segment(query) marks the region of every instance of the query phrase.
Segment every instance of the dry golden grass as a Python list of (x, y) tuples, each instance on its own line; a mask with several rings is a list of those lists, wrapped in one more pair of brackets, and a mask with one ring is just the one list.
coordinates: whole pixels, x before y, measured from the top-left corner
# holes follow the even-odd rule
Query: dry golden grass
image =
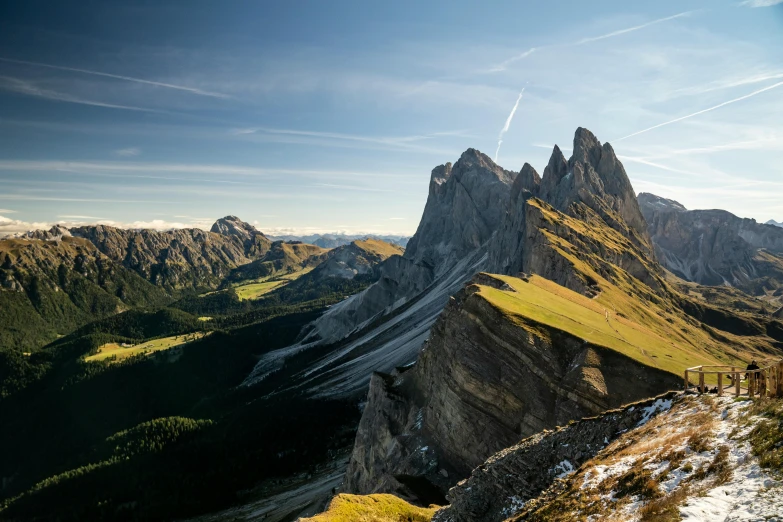
[(385, 494), (376, 494), (363, 496), (359, 495), (340, 494), (332, 500), (327, 511), (314, 517), (299, 519), (303, 522), (426, 522), (430, 521), (438, 507), (432, 506), (425, 508), (414, 506), (393, 495)]

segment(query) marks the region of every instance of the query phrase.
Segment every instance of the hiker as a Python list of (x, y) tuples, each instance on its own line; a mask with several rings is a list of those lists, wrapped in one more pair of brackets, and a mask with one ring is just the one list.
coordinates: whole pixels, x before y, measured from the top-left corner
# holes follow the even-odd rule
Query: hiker
[[(755, 360), (752, 360), (750, 364), (747, 366), (746, 371), (747, 372), (745, 377), (747, 381), (750, 377), (750, 372), (755, 370), (759, 370), (760, 368)], [(754, 377), (756, 376), (755, 372), (754, 374), (753, 373)]]

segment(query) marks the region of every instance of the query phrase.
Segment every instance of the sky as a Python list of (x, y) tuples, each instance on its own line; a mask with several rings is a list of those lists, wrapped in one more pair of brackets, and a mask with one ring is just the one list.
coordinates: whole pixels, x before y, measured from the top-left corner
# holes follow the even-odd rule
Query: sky
[(427, 198), (430, 173), (435, 166), (456, 161), (466, 148), (478, 148), (507, 169), (518, 171), (526, 161), (542, 173), (555, 143), (568, 152), (576, 127), (583, 126), (614, 146), (636, 190), (678, 200), (689, 208), (720, 208), (761, 221), (783, 219), (783, 0), (536, 1), (515, 2), (384, 2), (118, 1), (49, 2), (33, 1), (0, 3), (0, 235), (54, 224), (106, 223), (135, 228), (208, 227), (220, 216), (236, 215), (270, 234), (323, 232), (413, 234)]

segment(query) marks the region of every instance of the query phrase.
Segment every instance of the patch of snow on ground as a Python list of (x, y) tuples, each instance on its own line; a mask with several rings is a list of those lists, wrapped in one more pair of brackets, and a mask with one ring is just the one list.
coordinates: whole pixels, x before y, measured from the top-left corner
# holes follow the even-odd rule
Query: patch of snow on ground
[(509, 503), (501, 512), (504, 517), (509, 517), (513, 515), (519, 511), (525, 506), (526, 502), (518, 497), (517, 496), (513, 496), (508, 499)]
[(557, 474), (556, 477), (559, 478), (563, 478), (573, 473), (574, 473), (575, 469), (572, 463), (567, 460), (563, 460), (554, 467), (551, 471)]
[(666, 411), (670, 410), (672, 405), (672, 399), (658, 399), (652, 404), (644, 409), (644, 415), (640, 421), (638, 422), (637, 427), (646, 424), (653, 416)]

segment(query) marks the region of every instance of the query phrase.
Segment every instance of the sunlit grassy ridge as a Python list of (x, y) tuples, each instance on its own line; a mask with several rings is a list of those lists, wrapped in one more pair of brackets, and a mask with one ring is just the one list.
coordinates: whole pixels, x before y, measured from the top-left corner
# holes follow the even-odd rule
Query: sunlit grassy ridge
[(593, 344), (613, 349), (645, 364), (656, 367), (678, 374), (686, 367), (701, 364), (710, 364), (715, 362), (710, 353), (692, 344), (685, 343), (672, 334), (671, 327), (651, 328), (619, 316), (614, 312), (612, 304), (620, 309), (624, 300), (613, 300), (609, 303), (599, 300), (592, 300), (538, 276), (529, 277), (529, 282), (507, 276), (494, 276), (515, 289), (511, 291), (482, 286), (479, 293), (497, 308), (501, 310), (521, 326), (534, 326), (538, 323), (564, 331)]
[[(527, 202), (542, 214), (544, 226), (540, 231), (553, 251), (568, 261), (577, 277), (589, 282), (598, 294), (592, 299), (538, 276), (531, 276), (528, 281), (508, 276), (492, 276), (508, 284), (514, 290), (500, 290), (487, 286), (480, 286), (480, 295), (522, 327), (535, 328), (537, 324), (553, 327), (597, 345), (612, 349), (644, 364), (680, 375), (686, 367), (705, 364), (743, 364), (753, 357), (762, 357), (770, 348), (769, 339), (760, 336), (741, 336), (709, 328), (683, 312), (678, 303), (683, 296), (657, 272), (653, 263), (623, 234), (608, 226), (589, 209), (582, 208), (583, 219), (576, 219), (557, 211), (539, 200), (532, 199)], [(646, 268), (654, 289), (608, 260), (635, 257), (638, 266)]]
[(301, 522), (426, 522), (430, 520), (437, 509), (436, 507), (424, 508), (414, 506), (392, 495), (386, 494), (376, 494), (364, 496), (344, 494), (340, 494), (332, 500), (327, 511), (311, 518), (302, 518)]

